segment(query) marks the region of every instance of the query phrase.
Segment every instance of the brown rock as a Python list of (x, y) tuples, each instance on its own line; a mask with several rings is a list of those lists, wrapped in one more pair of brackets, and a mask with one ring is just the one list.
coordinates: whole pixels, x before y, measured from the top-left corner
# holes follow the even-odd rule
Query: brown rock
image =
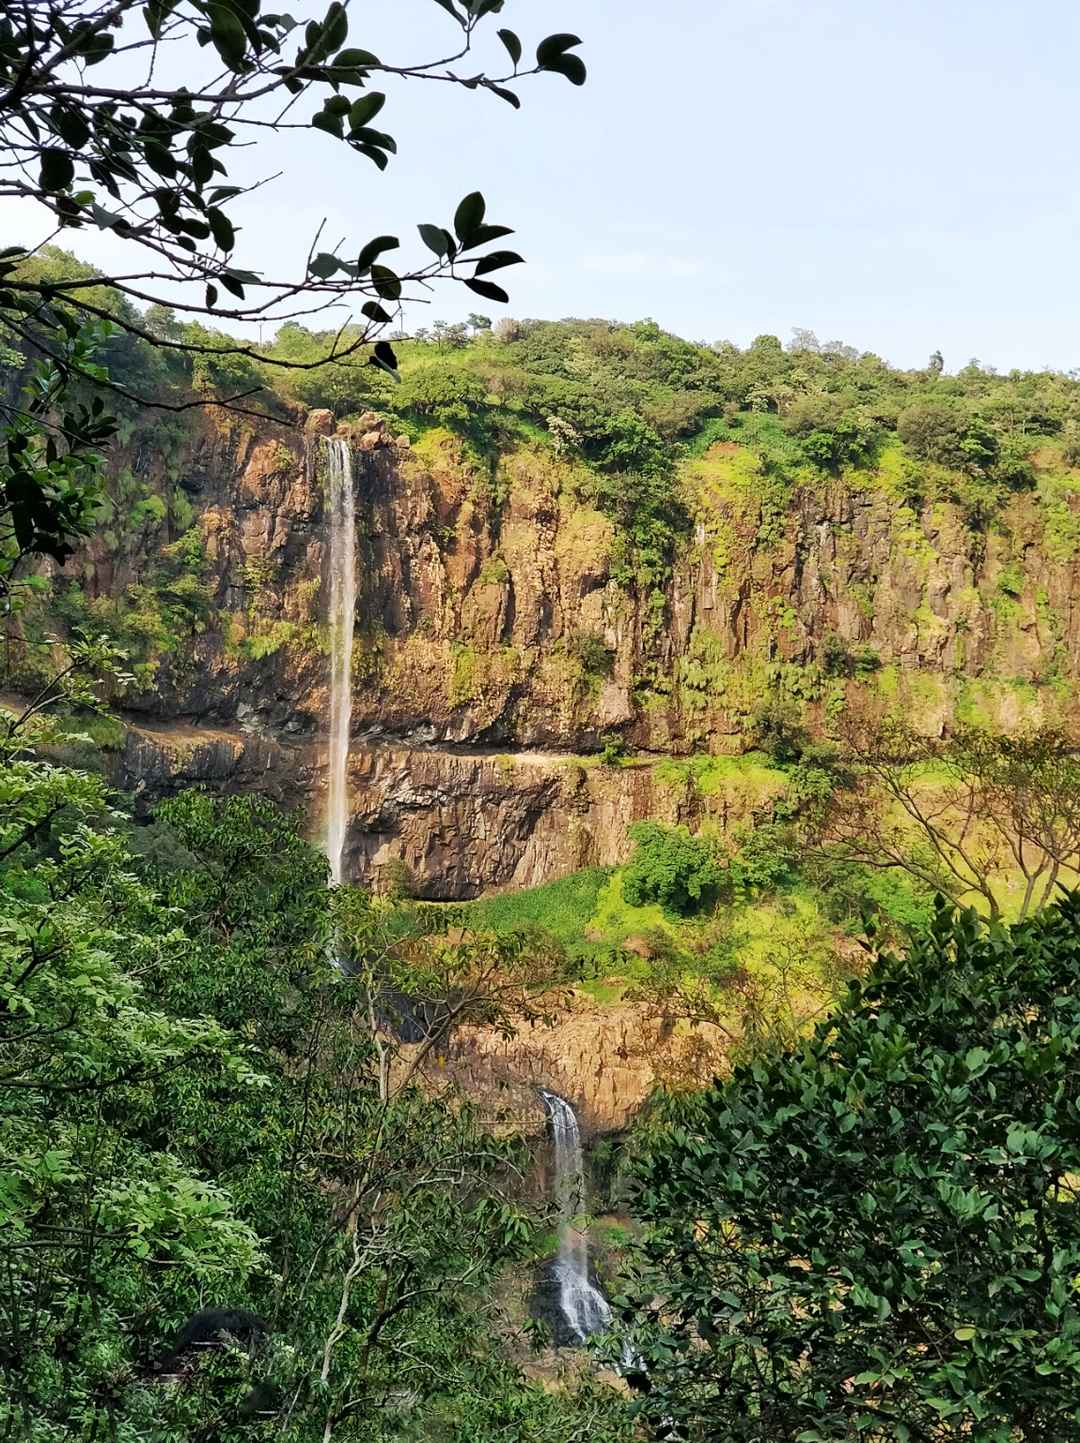
[(331, 435), (334, 430), (335, 422), (333, 412), (327, 409), (316, 409), (309, 412), (304, 423), (304, 429), (306, 433), (320, 435)]

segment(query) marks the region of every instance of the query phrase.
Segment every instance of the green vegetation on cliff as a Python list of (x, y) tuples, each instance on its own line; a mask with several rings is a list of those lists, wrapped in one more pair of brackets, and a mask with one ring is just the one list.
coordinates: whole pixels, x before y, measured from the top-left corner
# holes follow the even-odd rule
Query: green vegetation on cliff
[[(415, 544), (425, 557), (382, 561), (415, 592), (401, 609), (386, 596), (387, 578), (372, 577), (372, 645), (359, 662), (375, 708), (392, 710), (413, 696), (480, 733), (497, 721), (514, 730), (517, 699), (550, 713), (558, 744), (583, 749), (614, 729), (651, 748), (755, 744), (775, 718), (825, 732), (856, 696), (873, 696), (930, 730), (958, 719), (999, 726), (1069, 720), (1073, 669), (1066, 618), (1080, 518), (1080, 382), (1058, 373), (899, 371), (875, 356), (797, 335), (789, 347), (765, 335), (746, 348), (685, 342), (648, 323), (505, 321), (491, 329), (442, 326), (396, 341), (401, 381), (347, 357), (326, 369), (268, 370), (260, 350), (242, 359), (269, 415), (297, 419), (297, 406), (328, 405), (361, 445), (374, 421), (378, 449), (407, 436), (412, 450), (388, 451), (406, 488), (434, 497)], [(302, 471), (300, 448), (267, 438), (288, 435), (241, 416), (210, 425), (183, 415), (164, 421), (127, 409), (92, 543), (36, 595), (5, 665), (10, 684), (45, 673), (44, 638), (77, 626), (100, 629), (129, 649), (138, 685), (183, 695), (210, 657), (251, 690), (319, 665), (318, 585), (291, 544), (267, 556), (237, 523), (251, 492), (224, 485), (236, 454), (259, 450), (254, 486), (283, 488)], [(142, 373), (169, 404), (226, 392), (240, 378), (213, 374), (212, 352), (156, 351), (136, 335), (111, 337), (105, 358), (118, 375)], [(328, 337), (290, 321), (264, 349), (305, 366), (322, 352)], [(185, 556), (212, 539), (213, 563), (180, 578), (169, 552), (183, 542)], [(33, 264), (60, 281), (81, 269), (69, 256), (50, 250)], [(185, 324), (156, 311), (146, 323), (181, 341)], [(366, 542), (378, 558), (385, 529)]]

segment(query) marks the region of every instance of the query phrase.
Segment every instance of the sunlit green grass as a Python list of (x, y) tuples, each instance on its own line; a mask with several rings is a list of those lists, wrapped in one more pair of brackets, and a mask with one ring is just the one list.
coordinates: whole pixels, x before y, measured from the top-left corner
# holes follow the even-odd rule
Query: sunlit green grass
[(572, 952), (576, 954), (595, 911), (600, 893), (612, 875), (612, 868), (593, 867), (540, 886), (502, 894), (472, 903), (469, 910), (469, 924), (499, 931), (511, 930), (525, 926), (540, 926), (551, 932)]

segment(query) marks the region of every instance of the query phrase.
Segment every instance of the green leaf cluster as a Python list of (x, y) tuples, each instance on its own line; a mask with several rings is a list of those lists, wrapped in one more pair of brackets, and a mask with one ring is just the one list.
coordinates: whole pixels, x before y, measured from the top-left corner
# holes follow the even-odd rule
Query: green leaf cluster
[(943, 905), (905, 956), (883, 955), (863, 985), (853, 984), (837, 1016), (797, 1050), (737, 1070), (730, 1081), (677, 1108), (675, 1121), (656, 1138), (640, 1171), (637, 1207), (648, 1227), (625, 1303), (627, 1320), (645, 1318), (633, 1341), (647, 1375), (640, 1412), (656, 1423), (668, 1419), (692, 1438), (815, 1440), (862, 1437), (905, 1443), (948, 1436), (1007, 1443), (1020, 1438), (1073, 1438), (1080, 1426), (1080, 1209), (1076, 1198), (1080, 1164), (1080, 1002), (1074, 980), (1080, 957), (1080, 896), (1069, 894), (1022, 925), (986, 927), (972, 912), (954, 913)]

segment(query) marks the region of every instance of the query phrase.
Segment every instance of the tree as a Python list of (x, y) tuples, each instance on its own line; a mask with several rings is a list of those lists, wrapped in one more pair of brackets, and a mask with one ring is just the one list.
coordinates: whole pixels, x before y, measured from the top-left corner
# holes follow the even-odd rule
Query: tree
[(1060, 882), (1080, 879), (1080, 757), (1069, 739), (1050, 727), (1013, 737), (964, 726), (942, 742), (927, 738), (896, 721), (853, 712), (840, 721), (840, 736), (850, 771), (849, 784), (835, 791), (832, 806), (819, 815), (808, 838), (824, 860), (906, 872), (927, 893), (940, 892), (960, 905), (977, 898), (992, 918), (1003, 915), (1009, 895), (1019, 918), (1049, 901)]
[(482, 331), (489, 332), (492, 330), (492, 321), (489, 317), (472, 312), (467, 319), (467, 323), (473, 331), (475, 335)]
[(979, 418), (962, 406), (950, 405), (930, 401), (916, 403), (902, 412), (897, 420), (897, 431), (905, 446), (918, 458), (936, 462), (966, 472), (980, 474), (989, 470), (997, 460), (999, 448), (998, 440)]
[(1035, 917), (1006, 930), (944, 906), (905, 957), (881, 956), (864, 985), (852, 985), (838, 1015), (798, 1050), (739, 1069), (729, 1081), (675, 1108), (675, 1121), (654, 1140), (640, 1170), (635, 1209), (646, 1227), (623, 1306), (641, 1367), (633, 1380), (644, 1393), (638, 1409), (658, 1430), (699, 1442), (808, 1443), (857, 1437), (899, 1443), (955, 1438), (1017, 1443), (1076, 1437), (1080, 1419), (1080, 1318), (1074, 1304), (1080, 1261), (1080, 1139), (1073, 1118), (1080, 1101), (1080, 1000), (1074, 982), (1080, 959), (1080, 897), (1071, 893)]
[[(155, 323), (159, 307), (190, 321), (214, 316), (233, 326), (281, 321), (343, 305), (356, 310), (347, 340), (338, 328), (323, 354), (309, 359), (269, 358), (279, 369), (308, 370), (370, 348), (409, 287), (452, 279), (489, 301), (508, 297), (489, 276), (522, 260), (515, 251), (488, 248), (512, 232), (489, 222), (481, 193), (465, 196), (448, 225), (419, 225), (428, 260), (391, 268), (385, 259), (400, 240), (387, 234), (321, 251), (316, 234), (302, 270), (291, 276), (262, 276), (240, 260), (232, 207), (253, 186), (234, 183), (228, 169), (237, 152), (285, 130), (307, 130), (321, 144), (328, 137), (384, 170), (397, 147), (392, 136), (373, 125), (387, 99), (375, 86), (382, 77), (447, 81), (520, 106), (509, 84), (539, 72), (554, 72), (580, 85), (586, 76), (573, 35), (550, 35), (536, 47), (535, 62), (522, 68), (523, 42), (508, 28), (498, 32), (511, 69), (494, 77), (464, 69), (484, 18), (502, 7), (501, 0), (436, 0), (460, 34), (450, 59), (393, 64), (350, 42), (350, 18), (339, 0), (301, 28), (290, 15), (265, 13), (257, 0), (119, 0), (115, 3), (49, 0), (42, 6), (6, 11), (0, 23), (0, 144), (12, 160), (0, 182), (0, 197), (38, 203), (64, 231), (97, 226), (123, 242), (131, 258), (113, 274), (42, 276), (20, 245), (0, 251), (0, 341), (12, 340), (62, 380), (76, 379), (142, 405), (181, 410), (212, 400), (239, 408), (261, 388), (249, 365), (260, 359), (255, 347), (242, 339), (176, 331)], [(62, 561), (65, 543), (54, 538), (58, 524), (78, 537), (92, 507), (94, 459), (103, 438), (104, 417), (66, 414), (60, 424), (28, 408), (39, 443), (8, 435), (4, 497), (22, 556), (40, 539), (43, 553)], [(135, 377), (122, 381), (99, 370), (77, 340), (82, 324), (105, 321), (160, 351), (233, 363), (224, 394), (165, 402)], [(200, 85), (168, 81), (170, 53), (177, 51), (184, 74), (197, 46), (214, 58)], [(377, 341), (370, 362), (393, 371), (397, 362), (389, 342)], [(3, 402), (16, 427), (27, 411)], [(146, 70), (133, 81), (131, 64), (146, 59)]]
[(466, 371), (448, 360), (437, 359), (411, 370), (395, 390), (392, 400), (396, 410), (406, 413), (410, 412), (459, 429), (473, 429), (482, 424), (487, 407), (488, 388), (481, 378)]
[[(0, 905), (5, 925), (0, 957), (2, 1084), (0, 1088), (0, 1200), (8, 1284), (1, 1304), (0, 1429), (8, 1435), (48, 1439), (83, 1436), (82, 1424), (107, 1418), (125, 1356), (124, 1327), (150, 1303), (157, 1271), (159, 1307), (196, 1298), (201, 1287), (241, 1287), (264, 1260), (257, 1233), (233, 1206), (222, 1180), (204, 1174), (173, 1132), (184, 1076), (197, 1077), (202, 1090), (240, 1097), (258, 1092), (264, 1081), (241, 1042), (211, 1017), (168, 1015), (152, 992), (155, 981), (184, 965), (184, 940), (154, 891), (139, 878), (99, 779), (34, 760), (8, 729), (0, 820)], [(159, 1108), (172, 1117), (165, 1132), (153, 1124)]]
[[(393, 386), (391, 378), (376, 368), (369, 368), (359, 356), (351, 356), (309, 369), (290, 370), (274, 378), (276, 389), (308, 408), (329, 408), (340, 418), (384, 405)], [(313, 332), (296, 322), (289, 322), (279, 328), (270, 351), (271, 358), (284, 358), (305, 361), (325, 356), (334, 344), (334, 332)], [(347, 330), (341, 338), (347, 341), (352, 337)]]

